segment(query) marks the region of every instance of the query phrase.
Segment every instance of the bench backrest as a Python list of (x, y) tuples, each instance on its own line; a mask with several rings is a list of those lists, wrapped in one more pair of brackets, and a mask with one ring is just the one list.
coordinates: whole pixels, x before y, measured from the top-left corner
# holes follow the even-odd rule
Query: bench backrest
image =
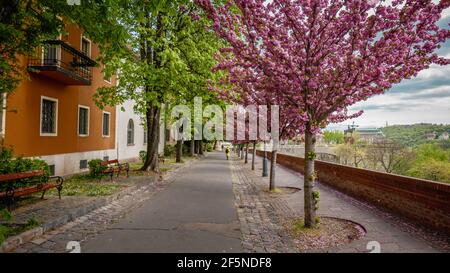
[(43, 170), (35, 170), (33, 171), (24, 172), (18, 173), (4, 174), (0, 174), (0, 182), (10, 181), (29, 178), (45, 175)]
[(114, 160), (102, 161), (101, 164), (102, 166), (106, 166), (112, 164), (117, 164), (120, 162), (116, 159)]

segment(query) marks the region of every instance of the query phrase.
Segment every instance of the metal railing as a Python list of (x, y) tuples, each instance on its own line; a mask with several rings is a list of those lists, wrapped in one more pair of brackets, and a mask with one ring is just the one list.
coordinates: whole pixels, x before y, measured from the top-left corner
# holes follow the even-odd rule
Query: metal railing
[(45, 42), (44, 46), (38, 50), (36, 55), (30, 57), (28, 65), (29, 67), (40, 71), (55, 70), (59, 71), (77, 80), (82, 80), (90, 82), (92, 81), (92, 68), (97, 63), (84, 53), (79, 51), (68, 44), (61, 40), (50, 40)]

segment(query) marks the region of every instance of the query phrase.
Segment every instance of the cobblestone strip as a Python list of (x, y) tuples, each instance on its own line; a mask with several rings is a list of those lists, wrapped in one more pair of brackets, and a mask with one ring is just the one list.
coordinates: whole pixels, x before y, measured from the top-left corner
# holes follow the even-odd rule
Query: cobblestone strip
[(256, 184), (252, 181), (252, 177), (240, 166), (240, 162), (232, 160), (230, 165), (232, 174), (233, 188), (235, 196), (235, 203), (241, 228), (242, 238), (242, 244), (244, 249), (249, 252), (266, 253), (264, 252), (275, 253), (287, 253), (298, 252), (291, 242), (293, 242), (283, 227), (280, 220), (278, 208), (282, 208), (289, 213), (289, 208), (276, 200), (272, 200), (266, 196)]
[(104, 206), (94, 210), (91, 212), (51, 231), (47, 232), (43, 235), (21, 245), (10, 252), (25, 253), (29, 252), (34, 253), (38, 252), (43, 253), (70, 252), (66, 248), (68, 241), (77, 241), (81, 243), (95, 236), (115, 223), (129, 212), (143, 205), (144, 202), (159, 192), (167, 188), (174, 179), (175, 174), (180, 172), (191, 165), (194, 161), (190, 161), (181, 166), (164, 176), (147, 183), (141, 185), (141, 186)]

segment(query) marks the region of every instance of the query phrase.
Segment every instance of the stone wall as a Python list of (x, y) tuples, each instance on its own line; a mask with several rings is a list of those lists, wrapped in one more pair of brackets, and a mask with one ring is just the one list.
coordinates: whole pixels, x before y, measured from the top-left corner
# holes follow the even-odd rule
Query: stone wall
[[(439, 183), (431, 181), (357, 168), (326, 162), (316, 161), (315, 165), (319, 181), (323, 183), (331, 186), (356, 198), (363, 200), (408, 218), (420, 224), (436, 229), (448, 232), (450, 229), (450, 184)], [(297, 157), (283, 154), (278, 154), (277, 159), (278, 163), (293, 170), (304, 173), (304, 158)], [(263, 151), (256, 151), (259, 156), (263, 155)], [(269, 160), (272, 154), (268, 152)]]

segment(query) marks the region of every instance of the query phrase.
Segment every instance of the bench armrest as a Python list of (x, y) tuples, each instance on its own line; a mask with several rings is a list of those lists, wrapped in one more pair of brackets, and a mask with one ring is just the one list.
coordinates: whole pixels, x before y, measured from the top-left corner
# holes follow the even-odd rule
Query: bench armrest
[(50, 175), (49, 180), (51, 180), (55, 179), (57, 184), (61, 186), (63, 184), (64, 180), (64, 178), (60, 176), (51, 176)]

